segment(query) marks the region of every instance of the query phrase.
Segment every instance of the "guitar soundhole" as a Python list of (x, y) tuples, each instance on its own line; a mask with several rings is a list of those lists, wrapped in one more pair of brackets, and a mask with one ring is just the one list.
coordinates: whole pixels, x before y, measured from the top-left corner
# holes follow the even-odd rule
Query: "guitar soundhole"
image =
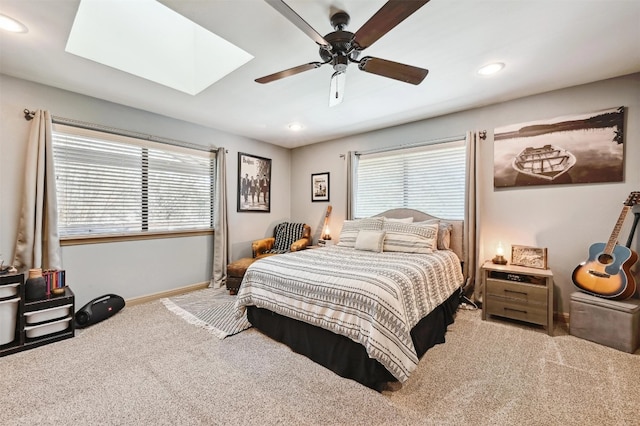
[(602, 253), (604, 254), (602, 254), (599, 255), (598, 260), (601, 264), (603, 264), (607, 265), (613, 263), (613, 258), (611, 255)]

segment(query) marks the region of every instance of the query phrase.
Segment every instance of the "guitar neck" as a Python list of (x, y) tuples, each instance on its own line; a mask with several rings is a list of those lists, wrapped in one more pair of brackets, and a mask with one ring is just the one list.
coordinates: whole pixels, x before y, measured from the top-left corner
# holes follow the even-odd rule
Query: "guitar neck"
[(623, 224), (625, 219), (628, 212), (631, 208), (631, 206), (625, 205), (622, 210), (614, 228), (610, 238), (609, 239), (604, 251), (605, 253), (611, 255), (617, 243), (618, 237)]

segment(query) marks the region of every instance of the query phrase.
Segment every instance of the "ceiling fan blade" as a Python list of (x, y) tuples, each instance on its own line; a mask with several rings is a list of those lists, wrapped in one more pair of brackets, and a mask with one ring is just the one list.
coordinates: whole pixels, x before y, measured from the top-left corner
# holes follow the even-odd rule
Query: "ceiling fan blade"
[(311, 38), (319, 45), (326, 50), (330, 51), (332, 48), (331, 44), (327, 41), (301, 17), (282, 0), (264, 0)]
[(361, 59), (358, 64), (360, 70), (412, 84), (417, 85), (421, 83), (428, 74), (428, 70), (400, 63), (378, 58), (370, 57), (368, 56)]
[(370, 46), (392, 29), (428, 2), (430, 0), (390, 0), (379, 10), (355, 33), (354, 42), (357, 50), (362, 50)]
[(313, 62), (306, 64), (302, 65), (278, 72), (256, 79), (254, 80), (258, 83), (264, 84), (297, 74), (306, 71), (317, 68), (325, 64), (321, 62)]
[(342, 103), (344, 96), (344, 92), (346, 80), (346, 73), (337, 71), (332, 75), (330, 87), (330, 91), (329, 106), (332, 107)]

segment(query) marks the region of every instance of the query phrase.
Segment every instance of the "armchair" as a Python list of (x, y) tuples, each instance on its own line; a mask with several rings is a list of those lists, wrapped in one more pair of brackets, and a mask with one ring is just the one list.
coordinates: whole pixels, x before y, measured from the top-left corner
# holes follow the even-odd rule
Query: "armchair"
[(297, 251), (305, 249), (310, 244), (311, 236), (311, 230), (309, 225), (301, 223), (294, 223), (284, 222), (277, 225), (274, 230), (274, 236), (253, 241), (252, 244), (253, 258), (259, 258), (271, 255)]

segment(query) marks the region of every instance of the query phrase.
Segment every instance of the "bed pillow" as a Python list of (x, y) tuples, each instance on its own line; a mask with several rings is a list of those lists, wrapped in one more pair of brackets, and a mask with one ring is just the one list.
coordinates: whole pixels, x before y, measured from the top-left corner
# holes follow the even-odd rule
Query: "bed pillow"
[(401, 218), (388, 218), (384, 217), (384, 220), (387, 221), (392, 222), (409, 223), (413, 223), (414, 219), (413, 217)]
[(413, 253), (431, 253), (437, 249), (437, 242), (438, 224), (426, 224), (420, 225), (395, 222), (385, 222), (383, 229), (386, 232), (382, 251)]
[(376, 230), (361, 230), (358, 234), (355, 243), (355, 249), (357, 250), (378, 252), (379, 253), (383, 251), (383, 246), (385, 238), (385, 232)]
[(427, 221), (419, 222), (414, 223), (417, 225), (429, 225), (437, 223), (438, 225), (437, 248), (439, 250), (446, 250), (450, 249), (450, 245), (451, 233), (453, 226), (451, 223), (439, 220), (440, 219), (432, 219)]
[(348, 220), (344, 221), (337, 245), (344, 247), (355, 247), (355, 243), (359, 232), (362, 230), (382, 230), (383, 222), (383, 218), (379, 217), (375, 218), (367, 218), (356, 220)]
[(438, 250), (445, 250), (450, 249), (451, 233), (453, 229), (453, 225), (451, 223), (440, 221), (439, 226), (437, 240), (437, 246)]

